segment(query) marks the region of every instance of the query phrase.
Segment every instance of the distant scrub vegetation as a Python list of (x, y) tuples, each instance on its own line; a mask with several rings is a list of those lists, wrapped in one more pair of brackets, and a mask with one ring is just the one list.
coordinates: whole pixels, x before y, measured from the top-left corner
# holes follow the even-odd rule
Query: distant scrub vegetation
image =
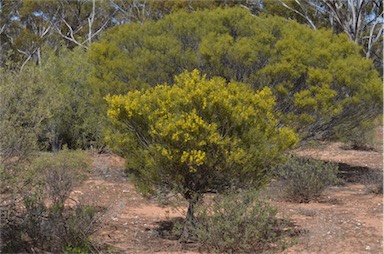
[[(104, 97), (109, 94), (121, 94), (138, 89), (144, 89), (165, 83), (172, 85), (175, 76), (186, 70), (196, 69), (209, 78), (216, 76), (222, 77), (228, 82), (232, 80), (248, 84), (256, 90), (269, 87), (276, 98), (275, 110), (279, 113), (280, 124), (296, 129), (303, 141), (311, 139), (337, 138), (358, 143), (364, 143), (361, 133), (372, 127), (372, 122), (382, 109), (382, 82), (369, 59), (363, 58), (359, 53), (360, 49), (343, 34), (335, 35), (326, 30), (312, 30), (293, 21), (288, 21), (280, 17), (252, 16), (247, 10), (231, 8), (200, 11), (188, 13), (182, 11), (171, 14), (157, 21), (147, 21), (142, 24), (134, 23), (114, 27), (104, 33), (101, 40), (93, 44), (88, 52), (80, 48), (70, 50), (59, 48), (45, 53), (39, 66), (26, 65), (21, 73), (14, 73), (3, 68), (1, 78), (1, 130), (4, 144), (1, 149), (16, 152), (16, 146), (23, 146), (23, 140), (30, 139), (42, 149), (51, 148), (57, 149), (64, 144), (71, 148), (99, 147), (103, 145), (107, 106)], [(10, 134), (10, 127), (16, 134), (20, 129), (27, 130), (28, 134), (17, 134), (18, 140)]]

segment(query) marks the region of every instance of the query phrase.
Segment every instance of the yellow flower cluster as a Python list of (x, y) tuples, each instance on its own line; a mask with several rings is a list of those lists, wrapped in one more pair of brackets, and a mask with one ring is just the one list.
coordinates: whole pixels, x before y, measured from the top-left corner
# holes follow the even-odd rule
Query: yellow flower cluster
[[(212, 169), (220, 170), (237, 165), (247, 165), (248, 160), (256, 160), (254, 156), (261, 156), (260, 161), (266, 157), (273, 157), (280, 156), (280, 147), (285, 149), (296, 144), (297, 136), (289, 129), (276, 129), (277, 122), (274, 110), (275, 100), (270, 89), (265, 88), (255, 93), (251, 88), (243, 84), (232, 82), (228, 84), (224, 79), (218, 78), (207, 80), (205, 76), (201, 77), (198, 70), (177, 75), (174, 86), (160, 85), (148, 90), (130, 92), (124, 96), (110, 96), (106, 98), (110, 105), (108, 116), (114, 120), (120, 122), (127, 123), (129, 128), (136, 135), (132, 135), (143, 148), (152, 151), (146, 155), (152, 157), (145, 159), (153, 163), (153, 153), (162, 158), (183, 169), (188, 168), (190, 172), (196, 172), (200, 169), (212, 167)], [(263, 140), (267, 140), (275, 145), (261, 146), (255, 137), (259, 137)], [(263, 150), (253, 154), (249, 154), (250, 145), (254, 144), (258, 149)]]
[(188, 152), (187, 151), (183, 151), (183, 153), (180, 159), (181, 164), (182, 163), (186, 163), (190, 165), (194, 165), (199, 166), (203, 165), (206, 157), (206, 152), (204, 152), (200, 150), (192, 150)]

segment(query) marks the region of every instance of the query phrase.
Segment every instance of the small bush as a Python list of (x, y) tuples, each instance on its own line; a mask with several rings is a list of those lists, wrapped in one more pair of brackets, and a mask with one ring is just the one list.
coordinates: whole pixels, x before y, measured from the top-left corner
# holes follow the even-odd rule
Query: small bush
[(76, 186), (80, 184), (86, 177), (86, 171), (89, 166), (87, 153), (80, 151), (73, 151), (65, 150), (59, 153), (51, 154), (45, 153), (36, 158), (31, 161), (31, 165), (25, 170), (29, 173), (23, 175), (23, 180), (29, 188), (27, 192), (23, 191), (14, 196), (20, 197), (21, 201), (16, 205), (9, 206), (2, 210), (2, 221), (6, 218), (5, 225), (1, 225), (2, 237), (3, 242), (1, 247), (1, 251), (8, 252), (18, 252), (33, 251), (43, 252), (47, 251), (56, 253), (60, 252), (85, 253), (91, 252), (93, 247), (88, 237), (96, 230), (98, 224), (97, 211), (92, 207), (77, 204), (71, 207), (65, 206), (70, 194)]
[(383, 194), (383, 172), (381, 171), (375, 170), (371, 170), (362, 176), (362, 183), (365, 185), (365, 189), (366, 193), (381, 194)]
[(202, 249), (219, 253), (260, 252), (265, 250), (283, 246), (275, 244), (282, 239), (281, 228), (283, 224), (282, 221), (276, 218), (277, 210), (265, 202), (261, 201), (256, 191), (246, 191), (248, 192), (229, 193), (215, 197), (212, 204), (197, 212), (198, 222), (194, 232), (199, 245)]
[(23, 220), (21, 226), (26, 235), (24, 236), (30, 247), (43, 251), (58, 252), (66, 251), (72, 253), (74, 252), (70, 250), (84, 250), (80, 253), (88, 253), (93, 250), (93, 246), (90, 241), (89, 236), (97, 230), (98, 222), (97, 211), (92, 207), (80, 205), (73, 207), (64, 207), (59, 205), (47, 206), (38, 198), (25, 199), (26, 211), (22, 214)]
[(381, 126), (383, 121), (383, 116), (379, 116), (372, 121), (363, 122), (359, 124), (354, 127), (349, 129), (350, 130), (342, 135), (341, 141), (343, 142), (352, 149), (357, 150), (362, 150), (371, 151), (369, 150), (379, 151), (382, 144), (382, 140), (378, 136), (378, 126)]
[(16, 211), (16, 207), (17, 203), (15, 199), (9, 198), (8, 200), (2, 199), (2, 203), (0, 207), (0, 222), (1, 220), (0, 227), (0, 253), (14, 253), (18, 252), (23, 251), (24, 243), (21, 236), (22, 231), (21, 224), (22, 219)]
[(338, 167), (336, 163), (326, 162), (308, 158), (292, 157), (284, 165), (278, 166), (276, 171), (279, 179), (283, 182), (284, 193), (286, 198), (292, 201), (299, 202), (308, 202), (321, 195), (324, 189), (328, 186), (340, 182), (337, 178)]

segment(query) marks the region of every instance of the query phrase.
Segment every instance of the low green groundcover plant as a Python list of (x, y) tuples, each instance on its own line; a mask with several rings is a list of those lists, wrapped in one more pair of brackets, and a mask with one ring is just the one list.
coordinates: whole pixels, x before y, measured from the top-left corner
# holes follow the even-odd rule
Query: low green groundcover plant
[(319, 196), (327, 186), (338, 183), (340, 181), (337, 177), (338, 167), (336, 163), (322, 161), (309, 158), (291, 157), (284, 165), (278, 166), (276, 171), (279, 179), (283, 182), (285, 198), (297, 202), (308, 202)]
[(290, 233), (288, 221), (277, 217), (277, 209), (273, 207), (262, 199), (257, 190), (251, 189), (244, 191), (227, 191), (225, 194), (215, 195), (211, 201), (200, 204), (196, 214), (196, 222), (192, 230), (194, 238), (202, 251), (206, 251), (218, 253), (260, 253), (266, 251), (276, 251), (281, 250), (288, 246), (290, 241), (288, 235)]

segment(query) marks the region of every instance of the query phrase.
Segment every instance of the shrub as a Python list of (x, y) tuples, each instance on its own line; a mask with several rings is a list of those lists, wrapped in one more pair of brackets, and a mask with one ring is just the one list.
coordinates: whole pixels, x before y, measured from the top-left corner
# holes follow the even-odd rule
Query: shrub
[(97, 229), (99, 222), (96, 209), (89, 206), (77, 205), (73, 207), (65, 207), (61, 204), (49, 206), (44, 204), (42, 199), (38, 197), (29, 197), (24, 200), (26, 208), (25, 212), (22, 214), (23, 220), (20, 227), (24, 233), (24, 240), (29, 239), (28, 243), (29, 247), (42, 251), (59, 252), (65, 251), (76, 252), (75, 250), (82, 250), (82, 253), (88, 253), (93, 251), (94, 247), (88, 237)]
[(2, 198), (1, 202), (0, 211), (0, 222), (1, 220), (0, 229), (0, 253), (15, 253), (23, 250), (24, 245), (24, 241), (22, 239), (21, 234), (23, 231), (20, 214), (17, 211), (16, 207), (17, 203), (16, 200), (11, 197), (6, 198)]
[(362, 182), (365, 186), (365, 191), (368, 193), (379, 194), (383, 194), (383, 173), (382, 171), (374, 170), (369, 170), (367, 173), (362, 176)]
[(92, 251), (93, 247), (88, 237), (96, 230), (98, 223), (97, 216), (97, 211), (92, 207), (77, 204), (72, 207), (66, 206), (71, 191), (84, 180), (86, 176), (86, 171), (89, 166), (88, 157), (86, 153), (81, 151), (74, 151), (64, 150), (58, 153), (52, 154), (45, 153), (32, 160), (30, 166), (23, 169), (29, 173), (21, 175), (25, 185), (28, 186), (28, 191), (23, 190), (19, 193), (15, 194), (9, 198), (10, 203), (15, 198), (20, 197), (23, 202), (11, 203), (2, 212), (2, 223), (6, 219), (4, 224), (1, 225), (2, 237), (3, 243), (1, 247), (2, 251), (7, 252), (20, 252), (33, 249), (42, 252), (47, 251), (54, 252), (71, 251), (75, 252), (80, 250), (84, 253)]
[(86, 174), (89, 167), (89, 160), (85, 151), (72, 151), (65, 149), (58, 153), (44, 153), (32, 161), (30, 169), (30, 181), (36, 185), (41, 190), (34, 190), (37, 191), (43, 191), (45, 195), (45, 198), (49, 199), (53, 204), (63, 204), (69, 196), (70, 192), (86, 178)]
[(354, 127), (349, 129), (350, 130), (339, 137), (341, 137), (341, 141), (351, 148), (357, 150), (375, 150), (379, 152), (382, 147), (382, 140), (378, 136), (378, 126), (381, 126), (383, 121), (382, 116), (378, 116), (374, 121), (369, 121), (358, 124)]
[(47, 146), (38, 140), (41, 139), (49, 139), (49, 132), (46, 127), (49, 125), (49, 120), (52, 116), (53, 112), (59, 109), (61, 101), (59, 94), (55, 86), (43, 79), (44, 75), (41, 69), (35, 68), (26, 68), (23, 73), (17, 74), (0, 69), (0, 156), (2, 160), (10, 158), (23, 158), (28, 156), (40, 148)]
[(79, 48), (73, 51), (57, 49), (44, 55), (43, 62), (40, 66), (26, 65), (22, 72), (16, 73), (0, 68), (0, 157), (26, 156), (38, 150), (51, 150), (56, 151), (60, 150), (62, 145), (66, 145), (72, 148), (87, 148), (101, 145), (98, 141), (101, 134), (99, 122), (100, 115), (96, 114), (90, 98), (90, 88), (86, 80), (88, 76), (90, 66), (83, 52)]
[(279, 162), (284, 156), (284, 152), (294, 146), (299, 138), (290, 128), (279, 127), (273, 107), (275, 102), (269, 87), (256, 92), (245, 85), (234, 82), (227, 83), (224, 79), (216, 78), (209, 80), (195, 70), (176, 77), (174, 86), (162, 85), (143, 91), (130, 92), (124, 96), (111, 96), (106, 99), (110, 105), (108, 113), (115, 126), (107, 143), (126, 158), (128, 171), (134, 176), (141, 190), (149, 190), (154, 192), (160, 188), (179, 193), (190, 203), (187, 218), (193, 218), (193, 206), (204, 193), (216, 191), (220, 192), (234, 185), (244, 185), (251, 182), (253, 186), (260, 187), (269, 180), (265, 169)]
[(198, 243), (202, 249), (219, 253), (242, 253), (246, 252), (259, 253), (264, 250), (275, 248), (278, 246), (282, 247), (284, 235), (281, 231), (282, 227), (286, 227), (287, 223), (276, 217), (277, 210), (265, 202), (260, 199), (257, 191), (253, 190), (249, 190), (244, 192), (230, 192), (223, 195), (216, 196), (211, 204), (201, 210), (197, 213), (198, 223), (195, 233)]
[(281, 120), (297, 130), (303, 139), (332, 138), (346, 134), (353, 128), (358, 128), (362, 122), (369, 122), (382, 112), (382, 82), (379, 75), (375, 70), (372, 61), (361, 56), (359, 48), (343, 34), (336, 35), (331, 31), (322, 29), (316, 30), (276, 16), (256, 16), (244, 9), (237, 8), (219, 9), (190, 12), (175, 12), (155, 22), (133, 23), (116, 26), (105, 33), (100, 41), (92, 44), (89, 52), (90, 60), (93, 65), (91, 84), (99, 94), (99, 100), (108, 94), (122, 94), (135, 89), (140, 89), (164, 83), (173, 84), (173, 77), (180, 74), (185, 70), (197, 69), (210, 78), (217, 76), (251, 85), (256, 90), (269, 87), (277, 98), (275, 108), (281, 112)]
[(283, 183), (282, 185), (284, 189), (286, 198), (296, 202), (308, 202), (321, 195), (322, 191), (328, 186), (339, 182), (337, 178), (338, 167), (335, 163), (319, 161), (314, 159), (297, 157), (291, 157), (285, 164), (277, 167), (277, 174), (279, 178)]

